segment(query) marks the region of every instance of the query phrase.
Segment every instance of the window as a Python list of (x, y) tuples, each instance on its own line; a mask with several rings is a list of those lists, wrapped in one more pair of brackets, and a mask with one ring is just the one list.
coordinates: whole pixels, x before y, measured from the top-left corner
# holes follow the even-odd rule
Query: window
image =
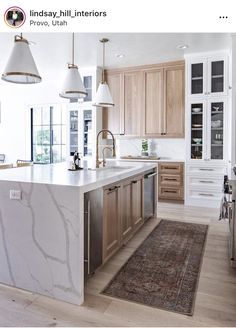
[(36, 163), (44, 164), (55, 163), (65, 161), (66, 157), (66, 113), (65, 109), (60, 105), (47, 105), (43, 106), (36, 106), (31, 109), (31, 159)]

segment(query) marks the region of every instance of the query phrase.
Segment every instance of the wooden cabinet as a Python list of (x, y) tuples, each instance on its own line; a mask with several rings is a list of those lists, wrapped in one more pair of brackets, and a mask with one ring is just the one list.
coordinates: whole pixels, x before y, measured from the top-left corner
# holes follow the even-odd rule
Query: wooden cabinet
[(141, 227), (144, 222), (143, 209), (143, 175), (140, 175), (120, 182), (119, 185), (116, 184), (108, 186), (104, 188), (103, 203), (103, 264), (120, 248), (122, 244), (128, 241), (137, 230)]
[(103, 202), (104, 206), (103, 213), (103, 264), (111, 256), (113, 255), (116, 250), (120, 248), (120, 185), (112, 185), (104, 189), (104, 197)]
[(107, 74), (107, 75), (106, 79), (113, 99), (114, 105), (115, 103), (114, 107), (108, 108), (104, 108), (103, 111), (103, 127), (109, 128), (112, 132), (113, 134), (117, 135), (124, 134), (124, 95), (122, 91), (123, 90), (124, 78), (122, 74), (118, 72), (118, 73), (114, 72), (114, 73)]
[(122, 204), (121, 209), (122, 209), (121, 218), (121, 241), (125, 242), (141, 227), (144, 222), (143, 207), (143, 176), (141, 175), (135, 177), (131, 179), (125, 180), (122, 184), (121, 192), (122, 196), (121, 200)]
[(184, 103), (184, 66), (179, 65), (167, 68), (164, 69), (164, 133), (166, 137), (184, 137), (184, 112), (185, 108)]
[(156, 69), (143, 70), (143, 81), (144, 85), (143, 96), (144, 102), (143, 106), (144, 110), (143, 115), (143, 135), (146, 137), (170, 137), (174, 138), (180, 137), (184, 137), (184, 65), (183, 64), (158, 68)]
[(112, 131), (113, 135), (123, 135), (136, 137), (140, 136), (140, 129), (141, 121), (140, 117), (141, 93), (141, 74), (139, 71), (123, 72), (115, 72), (111, 71), (106, 74), (107, 78), (107, 82), (109, 86), (110, 90), (115, 106), (112, 108), (108, 108), (104, 109), (103, 116), (103, 128), (107, 128)]
[(141, 126), (140, 108), (141, 104), (141, 73), (138, 71), (134, 71), (130, 72), (125, 72), (123, 76), (124, 76), (123, 92), (124, 92), (124, 133), (127, 136), (140, 136)]
[(183, 178), (184, 164), (182, 163), (171, 163), (167, 162), (165, 163), (159, 163), (158, 168), (158, 198), (159, 200), (172, 201), (183, 201), (184, 199), (184, 187)]
[(109, 70), (106, 72), (107, 80), (115, 104), (115, 108), (105, 109), (103, 119), (103, 128), (109, 128), (115, 135), (124, 135), (130, 137), (170, 137), (175, 138), (184, 136), (184, 61), (180, 61), (146, 66), (121, 70)]
[(136, 230), (142, 225), (144, 221), (143, 208), (143, 176), (138, 176), (131, 180), (132, 190), (132, 227), (135, 231)]
[(122, 205), (121, 224), (121, 235), (122, 241), (124, 241), (128, 240), (132, 233), (133, 226), (132, 215), (132, 184), (131, 180), (127, 180), (123, 183), (122, 190)]
[(163, 135), (164, 127), (164, 113), (163, 88), (164, 84), (163, 83), (163, 71), (162, 67), (157, 69), (145, 70), (143, 73), (143, 81), (144, 85), (143, 90), (143, 102), (144, 100), (143, 108), (143, 118), (144, 122), (143, 126), (144, 130), (143, 133), (146, 137), (159, 136)]

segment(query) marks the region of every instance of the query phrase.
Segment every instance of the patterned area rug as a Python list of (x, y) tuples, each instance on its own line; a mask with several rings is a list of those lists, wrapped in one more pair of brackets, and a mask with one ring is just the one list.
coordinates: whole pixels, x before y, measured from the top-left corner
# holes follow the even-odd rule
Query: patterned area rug
[(187, 315), (193, 315), (194, 304), (198, 281), (207, 233), (208, 225), (188, 223), (166, 220), (161, 220), (157, 226), (144, 241), (119, 271), (102, 292), (103, 294), (139, 303), (154, 307)]

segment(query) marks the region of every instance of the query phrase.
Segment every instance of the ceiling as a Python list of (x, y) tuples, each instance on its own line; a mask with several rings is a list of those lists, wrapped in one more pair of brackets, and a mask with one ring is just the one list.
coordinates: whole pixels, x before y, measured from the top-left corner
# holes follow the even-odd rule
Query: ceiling
[[(101, 66), (102, 62), (102, 45), (97, 41), (103, 37), (108, 37), (111, 41), (107, 44), (106, 51), (106, 67), (115, 68), (155, 63), (172, 60), (182, 59), (185, 53), (190, 53), (210, 51), (216, 51), (230, 48), (231, 36), (227, 33), (106, 33), (102, 34), (90, 33), (75, 33), (75, 61), (80, 67)], [(24, 37), (37, 43), (31, 46), (32, 51), (39, 70), (58, 70), (58, 67), (64, 67), (71, 57), (71, 33), (25, 33)], [(2, 72), (12, 48), (14, 33), (1, 33), (0, 38), (0, 69)], [(177, 45), (187, 44), (189, 47), (185, 50), (177, 49)], [(116, 54), (124, 54), (124, 58), (117, 58)]]

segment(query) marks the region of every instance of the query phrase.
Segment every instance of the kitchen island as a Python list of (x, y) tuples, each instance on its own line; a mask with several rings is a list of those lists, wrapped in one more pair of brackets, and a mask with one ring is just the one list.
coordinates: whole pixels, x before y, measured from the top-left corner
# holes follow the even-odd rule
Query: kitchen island
[(68, 171), (65, 163), (46, 165), (37, 165), (4, 170), (0, 170), (0, 282), (6, 284), (79, 305), (84, 302), (84, 194), (88, 192), (146, 172), (155, 169), (156, 165), (149, 163), (134, 163), (130, 164), (118, 162), (113, 162), (111, 167), (92, 170), (83, 170), (74, 172)]

